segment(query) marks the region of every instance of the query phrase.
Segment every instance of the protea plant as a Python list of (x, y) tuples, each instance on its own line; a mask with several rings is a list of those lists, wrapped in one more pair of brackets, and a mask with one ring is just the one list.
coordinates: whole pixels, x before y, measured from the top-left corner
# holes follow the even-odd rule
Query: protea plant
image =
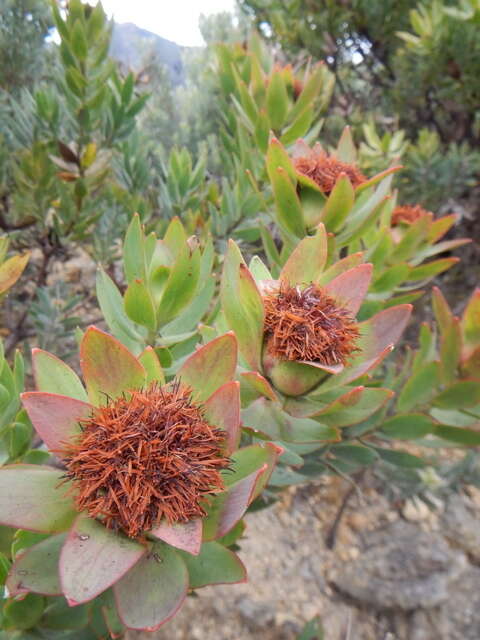
[(278, 280), (273, 279), (267, 269), (257, 258), (248, 269), (236, 245), (231, 241), (224, 268), (222, 283), (222, 301), (225, 318), (238, 337), (240, 351), (249, 367), (255, 371), (256, 380), (278, 392), (284, 396), (303, 396), (317, 389), (320, 385), (326, 389), (348, 384), (370, 371), (390, 352), (406, 325), (411, 311), (410, 304), (391, 307), (362, 322), (357, 322), (356, 317), (368, 289), (372, 273), (372, 264), (362, 264), (362, 254), (354, 254), (325, 268), (328, 254), (327, 234), (323, 225), (319, 225), (316, 235), (305, 238), (299, 243), (283, 266)]
[[(313, 232), (319, 223), (323, 222), (329, 231), (338, 232), (342, 231), (348, 218), (348, 234), (344, 234), (346, 241), (358, 227), (365, 231), (365, 222), (373, 223), (380, 213), (381, 206), (389, 192), (391, 175), (402, 167), (392, 167), (368, 179), (356, 164), (356, 151), (348, 126), (342, 134), (337, 148), (331, 152), (327, 151), (317, 142), (312, 149), (300, 138), (289, 152), (277, 139), (273, 138), (270, 143), (267, 155), (267, 168), (274, 195), (276, 211), (276, 218), (283, 231), (301, 239), (309, 232)], [(372, 187), (382, 182), (383, 187), (374, 192)]]
[(285, 453), (271, 480), (272, 487), (307, 481), (307, 476), (339, 469), (349, 474), (360, 466), (374, 462), (380, 454), (375, 444), (367, 446), (364, 440), (357, 442), (355, 433), (363, 434), (377, 428), (377, 417), (382, 416), (394, 395), (393, 391), (370, 379), (370, 374), (391, 351), (404, 330), (411, 312), (410, 304), (392, 306), (361, 322), (357, 318), (372, 277), (372, 265), (363, 261), (363, 253), (352, 254), (337, 262), (331, 262), (328, 239), (324, 226), (320, 224), (315, 235), (304, 238), (287, 259), (277, 279), (273, 279), (265, 265), (255, 256), (248, 269), (235, 243), (231, 242), (225, 261), (221, 292), (223, 311), (227, 322), (237, 336), (245, 370), (240, 373), (242, 385), (242, 423), (253, 440), (272, 440), (284, 447)]
[(458, 218), (452, 214), (436, 218), (432, 212), (425, 209), (420, 205), (396, 205), (397, 193), (385, 202), (380, 216), (374, 225), (360, 241), (361, 246), (368, 247), (367, 256), (374, 266), (372, 282), (368, 295), (368, 302), (364, 310), (370, 314), (394, 303), (411, 303), (425, 293), (423, 288), (432, 278), (454, 266), (460, 259), (451, 255), (435, 258), (440, 254), (451, 251), (471, 241), (469, 238), (455, 238), (446, 240), (442, 239)]
[(252, 500), (258, 496), (267, 482), (280, 449), (269, 443), (238, 448), (240, 436), (239, 384), (232, 379), (237, 365), (237, 343), (230, 332), (197, 349), (183, 364), (174, 379), (166, 383), (155, 351), (149, 346), (136, 358), (120, 341), (94, 327), (88, 328), (81, 342), (80, 359), (86, 390), (72, 369), (52, 355), (39, 349), (33, 351), (33, 365), (37, 391), (23, 393), (22, 401), (40, 438), (54, 455), (51, 466), (16, 464), (1, 468), (0, 524), (49, 535), (16, 557), (6, 583), (11, 597), (19, 599), (27, 593), (64, 596), (72, 608), (101, 597), (110, 602), (112, 591), (116, 605), (102, 607), (109, 628), (156, 629), (176, 613), (190, 590), (209, 584), (241, 582), (247, 577), (241, 560), (227, 547), (243, 529), (238, 524)]

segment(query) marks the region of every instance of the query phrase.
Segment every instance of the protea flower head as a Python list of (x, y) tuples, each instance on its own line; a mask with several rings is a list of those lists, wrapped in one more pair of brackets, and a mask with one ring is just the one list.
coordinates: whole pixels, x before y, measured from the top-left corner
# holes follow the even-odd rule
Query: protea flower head
[(342, 175), (346, 175), (354, 188), (364, 183), (367, 179), (355, 164), (351, 163), (343, 162), (334, 154), (329, 154), (318, 144), (311, 149), (300, 141), (297, 145), (293, 159), (293, 163), (297, 172), (310, 179), (316, 184), (323, 193), (330, 194), (334, 187), (338, 179)]
[(155, 351), (149, 346), (137, 358), (113, 337), (91, 326), (85, 333), (81, 346), (81, 366), (87, 390), (74, 372), (56, 357), (39, 349), (32, 352), (37, 391), (22, 394), (23, 404), (39, 436), (60, 461), (55, 466), (15, 464), (1, 468), (2, 493), (0, 497), (0, 523), (51, 535), (16, 558), (6, 583), (13, 597), (29, 592), (64, 596), (71, 606), (87, 603), (112, 587), (119, 619), (126, 628), (154, 630), (176, 613), (189, 590), (212, 583), (245, 581), (245, 569), (236, 555), (219, 542), (240, 520), (249, 504), (263, 490), (280, 450), (270, 443), (237, 449), (240, 436), (239, 384), (234, 380), (237, 346), (233, 333), (225, 334), (204, 345), (185, 361), (174, 380), (166, 383)]
[(433, 213), (423, 208), (420, 204), (415, 205), (400, 205), (394, 208), (391, 218), (391, 222), (392, 226), (396, 226), (400, 224), (410, 225), (422, 218), (427, 217), (433, 220)]
[(225, 261), (222, 283), (222, 301), (225, 317), (236, 334), (241, 352), (246, 362), (256, 373), (255, 383), (270, 387), (272, 398), (278, 392), (287, 396), (301, 396), (324, 384), (329, 385), (328, 379), (334, 375), (337, 385), (352, 382), (378, 365), (391, 350), (406, 326), (411, 310), (408, 304), (391, 307), (362, 322), (357, 322), (356, 317), (368, 289), (372, 274), (372, 264), (362, 264), (362, 254), (354, 254), (325, 269), (327, 258), (327, 238), (324, 226), (320, 225), (315, 236), (306, 237), (296, 247), (282, 269), (278, 280), (269, 279), (267, 267), (253, 269), (258, 275), (257, 280), (246, 266), (236, 245), (231, 242)]
[(104, 406), (95, 408), (90, 416), (80, 420), (81, 433), (59, 451), (67, 469), (65, 476), (71, 480), (71, 490), (76, 508), (93, 518), (100, 517), (107, 528), (123, 531), (127, 536), (134, 538), (156, 528), (164, 520), (171, 525), (207, 515), (201, 501), (225, 488), (220, 471), (229, 467), (229, 458), (224, 455), (225, 431), (208, 423), (200, 404), (193, 402), (191, 389), (178, 382), (162, 386), (153, 381), (145, 390), (133, 390), (128, 396), (122, 396)]
[[(456, 213), (436, 218), (433, 212), (427, 210), (419, 204), (394, 206), (395, 197), (391, 203), (390, 236), (394, 245), (399, 245), (399, 250), (403, 258), (415, 267), (426, 258), (432, 257), (443, 252), (450, 251), (470, 242), (470, 238), (454, 238), (447, 240), (441, 240), (445, 235), (458, 220)], [(458, 262), (458, 257), (450, 256), (422, 265), (420, 272), (420, 280), (432, 277), (446, 270)], [(415, 269), (413, 271), (410, 275), (415, 275)]]
[(264, 330), (267, 354), (288, 361), (308, 361), (315, 362), (328, 366), (345, 365), (349, 356), (358, 349), (356, 342), (359, 337), (359, 330), (349, 310), (339, 305), (333, 297), (315, 283), (302, 287), (298, 285), (293, 286), (281, 281), (277, 286), (267, 288), (263, 297), (265, 312)]
[[(390, 175), (401, 168), (392, 167), (372, 177), (366, 178), (356, 163), (356, 150), (348, 127), (343, 133), (336, 149), (328, 152), (318, 142), (311, 148), (302, 139), (298, 140), (289, 153), (276, 138), (271, 139), (267, 154), (267, 168), (273, 191), (277, 212), (277, 221), (284, 231), (298, 238), (302, 238), (309, 232), (313, 232), (321, 221), (329, 231), (336, 232), (343, 228), (347, 219), (355, 216), (357, 210), (368, 209), (362, 211), (362, 216), (372, 214), (386, 196), (390, 183)], [(358, 201), (360, 194), (388, 178), (381, 199), (372, 198)]]

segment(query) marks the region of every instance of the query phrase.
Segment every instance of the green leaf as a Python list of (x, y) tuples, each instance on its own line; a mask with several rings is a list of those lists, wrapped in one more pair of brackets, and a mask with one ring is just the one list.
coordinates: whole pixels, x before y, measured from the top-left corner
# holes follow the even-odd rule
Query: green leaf
[(171, 269), (165, 285), (158, 310), (158, 322), (161, 327), (174, 319), (191, 301), (196, 292), (200, 273), (200, 252), (196, 248), (192, 253), (185, 242), (177, 255), (175, 262)]
[(70, 41), (73, 52), (76, 57), (83, 62), (86, 58), (88, 53), (88, 44), (84, 27), (80, 20), (76, 20), (73, 27), (71, 34)]
[(102, 268), (97, 272), (96, 291), (100, 307), (109, 328), (115, 337), (131, 351), (135, 354), (140, 352), (144, 345), (144, 339), (138, 332), (132, 322), (125, 313), (123, 299), (117, 287)]
[(430, 362), (422, 367), (412, 376), (408, 379), (398, 398), (397, 407), (400, 412), (407, 412), (413, 407), (422, 405), (428, 403), (431, 398), (435, 395), (439, 382), (439, 367), (437, 362)]
[(258, 117), (256, 118), (255, 127), (254, 133), (255, 141), (261, 153), (266, 153), (268, 149), (270, 126), (269, 120), (264, 109), (263, 109), (258, 113)]
[(355, 145), (353, 139), (350, 126), (346, 126), (343, 130), (336, 151), (336, 155), (340, 161), (351, 164), (355, 164), (357, 161), (357, 153)]
[(86, 402), (88, 401), (88, 396), (77, 374), (66, 364), (54, 355), (35, 347), (32, 351), (32, 366), (37, 390), (71, 397)]
[(139, 360), (145, 369), (146, 373), (146, 384), (148, 384), (155, 381), (162, 385), (165, 384), (165, 378), (161, 364), (156, 352), (151, 346), (147, 346), (139, 356)]
[(304, 627), (297, 640), (324, 640), (324, 631), (323, 626), (319, 617), (317, 616), (308, 622)]
[[(42, 625), (48, 629), (61, 631), (70, 630), (78, 630), (84, 628), (88, 624), (89, 618), (89, 614), (87, 606), (82, 606), (70, 607), (64, 597), (53, 600), (46, 608), (44, 616), (42, 620)], [(65, 640), (70, 640), (70, 636), (66, 636)]]
[(480, 346), (480, 288), (477, 288), (472, 295), (468, 303), (462, 316), (461, 323), (464, 340), (465, 355), (468, 356)]
[(209, 342), (195, 351), (183, 364), (177, 374), (178, 378), (193, 389), (194, 395), (198, 400), (205, 401), (220, 387), (233, 379), (237, 363), (237, 342), (234, 334), (230, 332)]
[(267, 171), (271, 182), (278, 168), (283, 168), (292, 182), (292, 183), (296, 184), (297, 179), (295, 170), (291, 160), (283, 145), (275, 138), (272, 139), (268, 148), (267, 157)]
[(396, 264), (386, 270), (378, 277), (373, 281), (371, 289), (372, 293), (379, 294), (391, 294), (397, 286), (401, 285), (407, 278), (411, 269), (409, 265), (400, 263), (401, 264)]
[(480, 446), (480, 432), (473, 429), (444, 425), (437, 425), (433, 431), (434, 435), (450, 442), (453, 442), (463, 446)]
[(303, 137), (310, 129), (314, 115), (314, 110), (312, 106), (309, 106), (296, 118), (284, 132), (279, 140), (285, 145), (291, 145), (299, 138)]
[(282, 73), (279, 71), (274, 71), (271, 77), (269, 85), (267, 89), (266, 100), (267, 112), (270, 120), (271, 128), (275, 131), (280, 131), (284, 125), (288, 111), (288, 95)]
[[(59, 573), (63, 594), (72, 605), (87, 602), (100, 594), (131, 570), (147, 552), (146, 547), (120, 533), (107, 528), (96, 520), (80, 515), (76, 520), (61, 551), (59, 567)], [(138, 590), (134, 593), (138, 598)]]
[(289, 120), (296, 118), (306, 109), (312, 104), (315, 98), (320, 92), (324, 84), (324, 80), (325, 68), (323, 63), (318, 63), (316, 67), (311, 74), (296, 101), (289, 114)]
[(168, 545), (157, 543), (124, 578), (115, 584), (114, 588), (119, 616), (123, 623), (130, 629), (154, 631), (175, 614), (185, 599), (188, 587), (188, 572), (182, 557)]
[(297, 245), (291, 254), (281, 271), (279, 279), (284, 280), (293, 286), (300, 284), (309, 284), (313, 282), (317, 282), (326, 264), (328, 251), (327, 236), (324, 225), (320, 223), (314, 236), (309, 236), (302, 239)]
[(142, 280), (132, 280), (127, 289), (124, 296), (124, 302), (125, 310), (130, 319), (140, 325), (146, 327), (151, 331), (156, 331), (156, 313), (153, 300), (148, 289)]
[(33, 628), (41, 618), (44, 610), (45, 599), (41, 596), (34, 594), (27, 594), (25, 598), (21, 600), (10, 600), (5, 606), (3, 610), (5, 628), (13, 628), (19, 630), (25, 630)]
[(199, 556), (194, 556), (184, 552), (180, 552), (189, 572), (189, 585), (191, 589), (199, 588), (207, 585), (218, 584), (233, 584), (246, 581), (246, 571), (241, 561), (236, 554), (217, 542), (213, 541), (203, 544)]
[(85, 333), (80, 346), (80, 362), (89, 397), (92, 403), (96, 405), (103, 405), (110, 399), (114, 399), (129, 391), (142, 388), (145, 382), (146, 372), (136, 357), (121, 343), (113, 337), (91, 325)]
[(382, 432), (392, 438), (402, 440), (407, 440), (421, 438), (433, 431), (436, 424), (434, 420), (423, 414), (413, 413), (411, 414), (399, 414), (386, 420), (381, 427)]
[(45, 595), (58, 595), (62, 593), (58, 575), (58, 564), (61, 549), (67, 534), (63, 533), (45, 539), (29, 548), (16, 559), (11, 569), (7, 585), (12, 596), (28, 591)]
[(272, 187), (275, 201), (278, 223), (287, 233), (292, 234), (298, 238), (303, 238), (306, 233), (302, 207), (295, 188), (286, 171), (282, 167), (278, 167), (271, 175)]
[(259, 256), (254, 255), (250, 261), (248, 267), (252, 275), (257, 283), (263, 280), (271, 280), (274, 278), (270, 272)]
[(23, 463), (27, 464), (31, 464), (42, 465), (47, 463), (51, 455), (46, 451), (38, 449), (31, 449), (24, 455), (22, 459)]
[(460, 260), (458, 258), (453, 257), (451, 258), (445, 258), (437, 260), (412, 268), (409, 275), (409, 280), (416, 281), (433, 278), (435, 276), (449, 269)]
[(10, 425), (8, 430), (9, 442), (9, 456), (12, 461), (20, 457), (29, 447), (32, 436), (33, 429), (28, 419), (23, 422), (18, 421), (18, 420)]
[(332, 427), (344, 427), (356, 424), (366, 419), (389, 401), (394, 394), (391, 390), (381, 388), (355, 387), (355, 388), (343, 394), (338, 398), (322, 409), (314, 414), (316, 418), (325, 424)]
[(245, 426), (252, 427), (266, 434), (274, 440), (299, 443), (316, 442), (334, 442), (339, 440), (340, 436), (337, 429), (307, 418), (295, 418), (282, 411), (278, 405), (264, 398), (259, 398), (242, 412), (242, 421)]
[(407, 468), (421, 468), (426, 466), (426, 463), (420, 458), (405, 452), (375, 447), (376, 452), (379, 454), (380, 458), (391, 465)]
[(477, 380), (469, 380), (465, 381), (460, 381), (453, 384), (434, 397), (432, 401), (433, 405), (442, 409), (450, 409), (474, 407), (480, 403), (480, 382)]
[(0, 586), (3, 586), (8, 575), (10, 568), (11, 564), (7, 557), (2, 553), (0, 551)]
[(238, 522), (243, 516), (246, 510), (254, 497), (254, 492), (256, 488), (265, 474), (265, 469), (262, 467), (247, 476), (228, 486), (225, 491), (214, 496), (206, 507), (207, 517), (203, 519), (203, 540), (208, 541), (218, 539), (226, 535)]
[(251, 367), (257, 371), (261, 371), (261, 358), (263, 339), (264, 310), (262, 297), (251, 274), (245, 264), (241, 254), (236, 244), (230, 239), (224, 262), (220, 294), (223, 312), (230, 328), (235, 332), (241, 353)]
[(134, 214), (126, 232), (123, 248), (123, 259), (125, 274), (128, 284), (136, 279), (145, 280), (146, 276), (146, 261), (144, 241), (144, 233), (140, 222), (140, 218), (138, 214)]
[(184, 227), (177, 215), (170, 222), (164, 236), (163, 241), (170, 250), (173, 255), (177, 255), (182, 249), (187, 242), (188, 238)]
[(0, 496), (0, 524), (45, 533), (53, 533), (66, 530), (72, 522), (76, 514), (71, 498), (66, 496), (69, 486), (69, 482), (63, 482), (61, 489), (59, 486), (63, 479), (63, 472), (52, 468), (35, 465), (16, 464), (0, 468), (0, 481), (2, 489)]
[(373, 464), (377, 459), (378, 457), (375, 451), (371, 448), (359, 445), (343, 444), (333, 445), (330, 450), (335, 457), (352, 464), (364, 466)]
[(450, 308), (446, 300), (441, 291), (437, 287), (433, 287), (432, 296), (432, 305), (435, 317), (436, 320), (442, 332), (446, 331), (452, 322), (454, 317)]
[(329, 231), (338, 231), (343, 225), (349, 214), (352, 210), (355, 198), (354, 189), (347, 175), (341, 174), (337, 180), (334, 187), (331, 192), (321, 213), (321, 220)]
[(18, 529), (14, 534), (11, 544), (11, 548), (10, 550), (11, 556), (14, 560), (23, 550), (23, 552), (40, 542), (48, 538), (49, 534), (20, 529)]

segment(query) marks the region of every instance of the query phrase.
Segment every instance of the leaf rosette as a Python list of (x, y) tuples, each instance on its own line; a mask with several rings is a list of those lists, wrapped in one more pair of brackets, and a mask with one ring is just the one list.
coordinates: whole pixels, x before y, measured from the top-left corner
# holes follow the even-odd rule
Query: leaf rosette
[(245, 582), (246, 572), (241, 560), (228, 548), (242, 531), (241, 520), (250, 503), (263, 491), (281, 450), (270, 443), (238, 448), (240, 437), (240, 409), (239, 384), (233, 380), (237, 362), (237, 341), (230, 332), (198, 348), (181, 366), (175, 379), (167, 384), (155, 350), (148, 346), (137, 358), (120, 341), (92, 326), (85, 333), (80, 346), (80, 363), (86, 387), (71, 368), (51, 354), (36, 348), (33, 353), (33, 365), (37, 391), (23, 393), (22, 402), (40, 438), (54, 455), (52, 466), (16, 464), (0, 468), (3, 491), (0, 500), (0, 524), (48, 535), (16, 556), (7, 580), (10, 596), (22, 598), (29, 593), (65, 597), (70, 606), (82, 605), (100, 597), (114, 601), (105, 617), (107, 626), (154, 630), (175, 615), (190, 590), (209, 584)]

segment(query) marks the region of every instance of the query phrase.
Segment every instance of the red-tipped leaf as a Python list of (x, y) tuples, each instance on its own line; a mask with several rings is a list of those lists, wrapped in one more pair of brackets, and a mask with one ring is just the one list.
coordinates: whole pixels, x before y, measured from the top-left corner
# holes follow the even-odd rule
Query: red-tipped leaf
[(224, 454), (228, 455), (237, 449), (240, 439), (240, 384), (236, 381), (232, 381), (223, 385), (209, 397), (204, 406), (205, 410), (205, 415), (210, 424), (220, 427), (225, 430), (226, 436)]
[(196, 399), (201, 400), (206, 400), (222, 385), (232, 380), (235, 372), (237, 361), (237, 342), (233, 332), (228, 332), (201, 347), (185, 361), (178, 373), (178, 377), (187, 385), (192, 388)]
[(26, 392), (21, 395), (22, 402), (35, 429), (49, 450), (57, 454), (64, 447), (66, 443), (80, 433), (80, 420), (90, 416), (93, 408), (91, 404), (66, 396), (41, 392)]
[(80, 345), (80, 363), (90, 399), (92, 403), (98, 405), (105, 404), (110, 399), (116, 398), (129, 390), (141, 388), (145, 384), (146, 373), (144, 368), (137, 359), (122, 343), (112, 336), (92, 326), (87, 329)]
[(59, 568), (62, 591), (71, 606), (90, 601), (124, 576), (140, 559), (146, 553), (147, 548), (119, 533), (106, 528), (99, 522), (90, 518), (80, 515), (75, 522), (61, 551)]

